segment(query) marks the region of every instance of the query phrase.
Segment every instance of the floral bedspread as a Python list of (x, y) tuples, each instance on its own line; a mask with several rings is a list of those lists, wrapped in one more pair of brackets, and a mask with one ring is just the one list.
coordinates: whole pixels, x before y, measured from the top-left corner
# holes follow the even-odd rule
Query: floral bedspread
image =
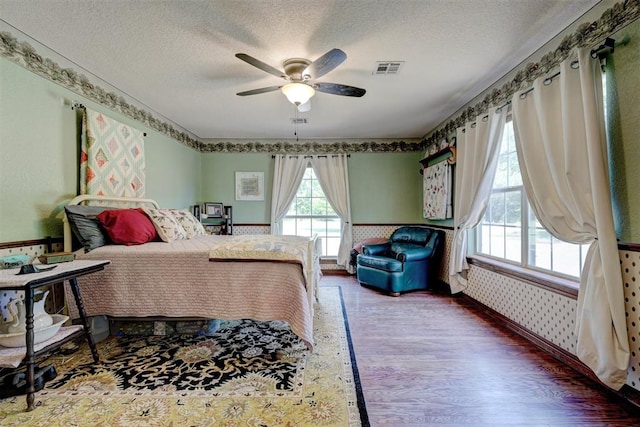
[(220, 236), (212, 246), (209, 257), (211, 261), (240, 260), (264, 260), (299, 263), (304, 267), (307, 263), (308, 255), (309, 238), (296, 236), (256, 235), (241, 235), (237, 236)]

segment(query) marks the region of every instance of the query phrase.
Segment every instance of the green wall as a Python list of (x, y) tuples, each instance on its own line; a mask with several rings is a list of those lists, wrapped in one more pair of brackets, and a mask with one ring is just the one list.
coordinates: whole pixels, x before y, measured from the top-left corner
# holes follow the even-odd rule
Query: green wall
[[(373, 224), (386, 223), (409, 223), (424, 222), (421, 216), (422, 184), (422, 177), (419, 173), (420, 167), (418, 160), (422, 157), (421, 153), (355, 153), (350, 156), (348, 163), (349, 171), (352, 218), (353, 223), (369, 223)], [(208, 153), (202, 155), (202, 201), (217, 202), (233, 205), (234, 222), (238, 224), (270, 224), (270, 217), (273, 167), (274, 161), (270, 154), (254, 153), (237, 154), (225, 153)], [(264, 172), (265, 201), (236, 201), (234, 192), (235, 172)]]
[(353, 153), (349, 162), (350, 194), (351, 198), (352, 220), (354, 224), (393, 224), (416, 223), (424, 222), (422, 215), (422, 176), (419, 172), (421, 168), (419, 161), (425, 153)]
[[(274, 161), (270, 154), (262, 153), (207, 153), (202, 155), (202, 202), (219, 202), (233, 206), (233, 221), (237, 224), (270, 224), (271, 195), (273, 168)], [(264, 179), (265, 201), (235, 201), (235, 172), (264, 172)]]
[(640, 97), (640, 74), (638, 70), (640, 63), (640, 21), (636, 21), (613, 36), (618, 42), (629, 36), (628, 45), (616, 47), (614, 54), (607, 58), (606, 78), (607, 86), (607, 117), (609, 132), (610, 177), (617, 237), (624, 242), (640, 242), (640, 194), (637, 190), (637, 186), (640, 181), (640, 168), (636, 163), (640, 158)]
[(5, 59), (0, 57), (0, 242), (9, 242), (42, 238), (46, 236), (62, 236), (61, 210), (65, 203), (77, 194), (77, 122), (76, 111), (64, 105), (65, 100), (75, 100), (125, 123), (130, 124), (147, 133), (145, 140), (147, 197), (154, 198), (166, 207), (187, 207), (197, 199), (200, 192), (200, 153), (140, 124), (89, 101)]

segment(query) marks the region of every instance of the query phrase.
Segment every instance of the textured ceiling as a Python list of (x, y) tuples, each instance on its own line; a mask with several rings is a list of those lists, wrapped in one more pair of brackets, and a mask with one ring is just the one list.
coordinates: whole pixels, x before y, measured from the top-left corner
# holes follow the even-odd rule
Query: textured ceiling
[[(311, 100), (311, 111), (297, 114), (309, 120), (298, 129), (300, 139), (386, 138), (405, 139), (422, 137), (592, 7), (598, 0), (239, 0), (194, 0), (170, 1), (148, 0), (0, 0), (0, 16), (9, 32), (13, 27), (78, 65), (77, 70), (92, 73), (156, 113), (203, 139), (276, 139), (293, 138), (295, 109), (279, 91), (244, 97), (235, 93), (284, 82), (234, 57), (241, 51), (279, 69), (286, 58), (301, 57), (313, 60), (335, 47), (347, 53), (347, 60), (317, 81), (347, 84), (368, 90), (362, 99), (319, 93)], [(399, 74), (384, 76), (372, 75), (377, 61), (405, 61)]]

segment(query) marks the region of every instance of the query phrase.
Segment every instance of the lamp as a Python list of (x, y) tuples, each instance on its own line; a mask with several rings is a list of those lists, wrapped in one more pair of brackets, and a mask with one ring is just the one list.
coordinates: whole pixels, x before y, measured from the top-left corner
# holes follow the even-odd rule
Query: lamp
[(289, 101), (297, 106), (306, 103), (311, 97), (315, 95), (315, 89), (309, 85), (302, 83), (288, 83), (281, 88), (282, 93), (286, 96)]

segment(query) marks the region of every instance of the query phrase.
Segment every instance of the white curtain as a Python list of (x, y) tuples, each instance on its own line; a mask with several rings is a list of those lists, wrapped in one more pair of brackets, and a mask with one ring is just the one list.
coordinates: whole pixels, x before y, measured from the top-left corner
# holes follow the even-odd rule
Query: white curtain
[(489, 110), (487, 117), (477, 117), (475, 123), (467, 123), (464, 128), (457, 129), (457, 160), (455, 180), (454, 224), (455, 228), (450, 257), (449, 274), (450, 289), (453, 294), (460, 292), (466, 288), (467, 282), (465, 276), (468, 266), (466, 259), (467, 253), (467, 237), (468, 231), (477, 225), (483, 216), (487, 206), (494, 180), (501, 140), (506, 120), (506, 108), (494, 108)]
[(273, 181), (271, 209), (271, 235), (281, 235), (282, 233), (280, 222), (284, 216), (285, 216), (303, 178), (309, 159), (302, 156), (276, 155), (275, 159)]
[(336, 213), (341, 219), (342, 230), (339, 250), (337, 260), (337, 265), (348, 266), (350, 252), (352, 245), (352, 232), (351, 215), (347, 155), (328, 155), (326, 156), (311, 156), (311, 163), (317, 178), (328, 201)]
[(531, 92), (523, 100), (517, 92), (512, 99), (517, 151), (525, 189), (531, 205), (540, 223), (554, 236), (565, 241), (590, 245), (581, 275), (576, 319), (577, 355), (603, 382), (614, 389), (620, 389), (626, 380), (629, 360), (629, 351), (620, 265), (613, 220), (608, 174), (601, 80), (599, 61), (591, 58), (589, 50), (581, 49), (577, 51), (579, 68), (574, 70), (575, 56), (561, 63), (559, 78), (546, 86), (542, 77), (535, 81)]

